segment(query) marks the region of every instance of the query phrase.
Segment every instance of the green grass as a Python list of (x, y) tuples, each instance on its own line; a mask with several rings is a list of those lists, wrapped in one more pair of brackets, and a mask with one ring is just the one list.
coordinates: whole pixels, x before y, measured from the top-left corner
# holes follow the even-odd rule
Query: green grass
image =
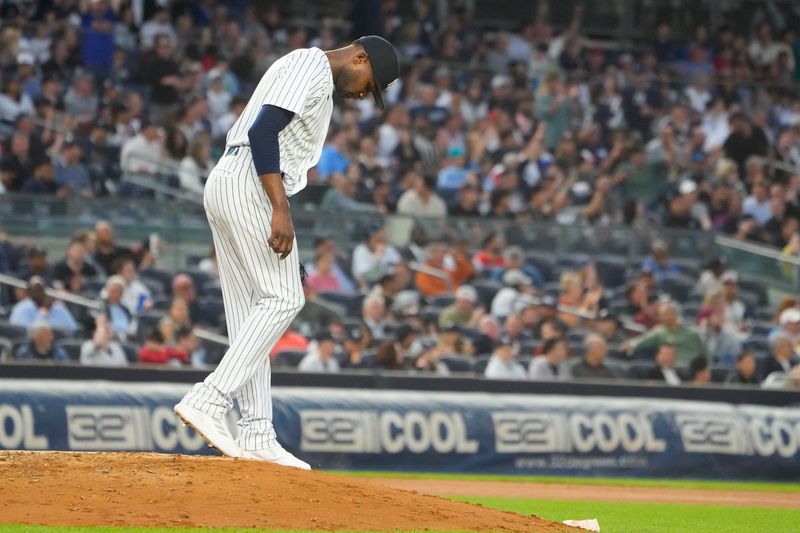
[(800, 510), (790, 509), (740, 508), (725, 506), (670, 504), (613, 503), (585, 501), (510, 499), (454, 498), (460, 501), (466, 501), (521, 514), (535, 514), (543, 518), (560, 522), (567, 519), (598, 519), (602, 533), (678, 533), (691, 532), (714, 533), (797, 533), (800, 522)]
[(800, 492), (800, 483), (774, 482), (709, 481), (705, 480), (667, 480), (651, 479), (539, 476), (489, 475), (466, 474), (427, 473), (383, 472), (367, 471), (329, 471), (325, 473), (350, 477), (424, 479), (466, 481), (496, 481), (526, 483), (589, 485), (598, 485), (628, 487), (679, 488), (722, 490), (738, 490), (772, 492)]

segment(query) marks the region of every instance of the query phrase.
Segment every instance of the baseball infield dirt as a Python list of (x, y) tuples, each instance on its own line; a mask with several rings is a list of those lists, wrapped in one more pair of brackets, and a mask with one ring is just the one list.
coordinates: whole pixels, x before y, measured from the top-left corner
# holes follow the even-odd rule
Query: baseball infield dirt
[(579, 531), (533, 516), (523, 516), (408, 491), (389, 488), (365, 481), (279, 467), (259, 462), (208, 457), (129, 453), (0, 452), (0, 522), (52, 525), (175, 526), (368, 531), (405, 530), (435, 530), (533, 532)]

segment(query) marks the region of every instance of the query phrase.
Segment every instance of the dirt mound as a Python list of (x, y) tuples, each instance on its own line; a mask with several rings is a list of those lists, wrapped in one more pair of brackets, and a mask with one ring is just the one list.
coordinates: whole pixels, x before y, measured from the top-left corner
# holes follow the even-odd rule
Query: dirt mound
[(246, 527), (280, 529), (375, 531), (396, 530), (521, 531), (551, 532), (573, 530), (565, 526), (530, 516), (523, 516), (406, 491), (382, 487), (373, 483), (280, 467), (255, 461), (159, 454), (42, 452), (0, 452), (0, 522), (50, 525), (179, 526)]

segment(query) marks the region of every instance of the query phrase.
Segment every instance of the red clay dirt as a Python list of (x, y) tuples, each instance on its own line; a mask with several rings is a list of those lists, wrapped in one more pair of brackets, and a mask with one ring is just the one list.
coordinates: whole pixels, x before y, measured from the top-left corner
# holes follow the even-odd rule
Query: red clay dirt
[(49, 525), (164, 526), (370, 531), (408, 530), (538, 532), (579, 531), (557, 523), (412, 492), (384, 487), (365, 481), (275, 466), (261, 462), (210, 457), (130, 453), (14, 452), (0, 452), (0, 522)]

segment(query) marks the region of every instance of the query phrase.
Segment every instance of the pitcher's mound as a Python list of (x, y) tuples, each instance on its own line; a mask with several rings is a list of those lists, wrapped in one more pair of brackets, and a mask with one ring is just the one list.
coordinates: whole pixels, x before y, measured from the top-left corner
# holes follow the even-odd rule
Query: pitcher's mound
[(53, 525), (175, 526), (366, 531), (395, 530), (523, 531), (552, 532), (572, 529), (534, 516), (523, 516), (420, 494), (377, 486), (369, 483), (313, 472), (306, 472), (253, 461), (209, 457), (132, 453), (16, 452), (0, 452), (0, 522)]

